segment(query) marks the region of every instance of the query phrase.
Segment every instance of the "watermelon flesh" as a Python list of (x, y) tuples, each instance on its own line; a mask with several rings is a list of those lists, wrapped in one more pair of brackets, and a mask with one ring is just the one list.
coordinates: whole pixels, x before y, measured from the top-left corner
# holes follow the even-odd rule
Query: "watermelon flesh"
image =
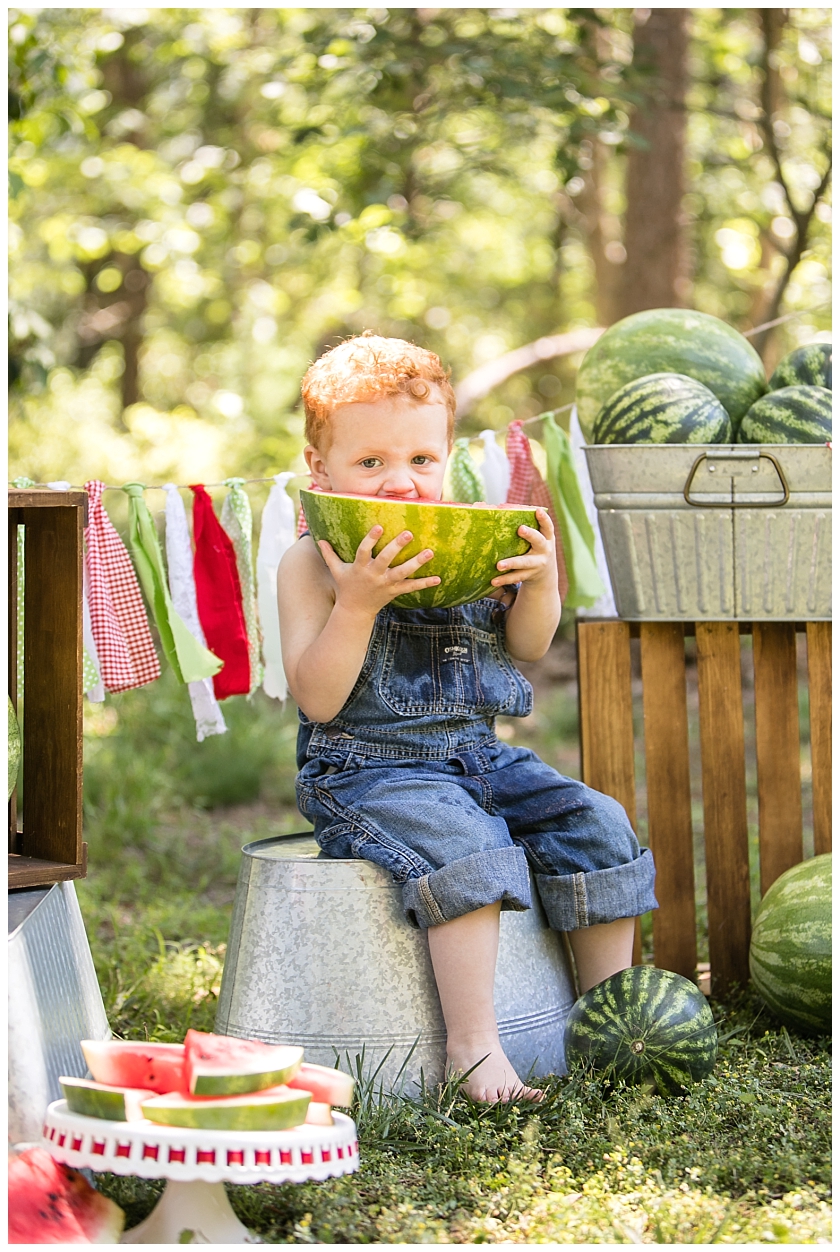
[(393, 568), (428, 548), (436, 554), (414, 575), (418, 578), (439, 575), (441, 584), (394, 598), (393, 605), (404, 608), (452, 607), (474, 601), (494, 590), (491, 580), (498, 575), (497, 561), (526, 553), (531, 545), (517, 533), (522, 524), (538, 529), (534, 507), (399, 499), (301, 490), (301, 502), (309, 529), (315, 541), (328, 540), (342, 561), (353, 562), (358, 546), (375, 524), (382, 525), (384, 533), (373, 549), (375, 554), (404, 530), (410, 531), (413, 539), (401, 550)]
[(149, 1089), (135, 1089), (112, 1086), (88, 1080), (65, 1076), (58, 1078), (70, 1112), (116, 1121), (132, 1121), (142, 1119), (141, 1102), (149, 1097)]
[(92, 1187), (81, 1173), (55, 1161), (49, 1153), (40, 1147), (32, 1147), (17, 1156), (10, 1156), (8, 1171), (8, 1204), (9, 1224), (8, 1243), (13, 1244), (48, 1244), (118, 1243), (124, 1227), (125, 1215), (120, 1207)]
[(110, 1040), (103, 1041), (83, 1040), (80, 1045), (94, 1081), (114, 1087), (143, 1089), (161, 1093), (176, 1091), (187, 1092), (184, 1083), (184, 1044), (156, 1043)]
[(297, 1074), (287, 1081), (290, 1088), (310, 1091), (313, 1101), (340, 1106), (349, 1107), (353, 1100), (354, 1081), (351, 1076), (336, 1069), (305, 1062), (303, 1062)]
[(247, 1094), (208, 1099), (180, 1095), (176, 1093), (150, 1096), (143, 1102), (142, 1111), (147, 1119), (162, 1125), (219, 1130), (264, 1131), (282, 1130), (300, 1125), (305, 1121), (311, 1098), (309, 1093), (279, 1086), (269, 1092), (258, 1091)]
[(303, 1058), (303, 1049), (295, 1046), (271, 1045), (256, 1041), (188, 1030), (185, 1039), (184, 1079), (187, 1091), (193, 1095), (203, 1096), (244, 1094), (284, 1084), (298, 1072)]

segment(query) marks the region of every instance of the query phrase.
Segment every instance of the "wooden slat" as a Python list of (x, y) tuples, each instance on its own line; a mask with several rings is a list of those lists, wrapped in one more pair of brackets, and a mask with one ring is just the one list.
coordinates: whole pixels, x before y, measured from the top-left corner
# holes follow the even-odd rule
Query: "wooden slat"
[(763, 896), (780, 874), (802, 860), (802, 808), (795, 627), (791, 622), (755, 622), (753, 628), (753, 642), (760, 861), (760, 889)]
[(80, 489), (60, 492), (51, 490), (47, 488), (37, 489), (10, 489), (8, 491), (8, 505), (9, 509), (26, 507), (49, 508), (65, 508), (70, 507), (87, 509), (87, 491)]
[(710, 966), (713, 991), (724, 991), (733, 983), (747, 984), (749, 976), (748, 960), (751, 924), (742, 697), (740, 662), (740, 640), (737, 622), (698, 622), (696, 628), (708, 910)]
[[(17, 632), (18, 628), (17, 607), (18, 512), (15, 508), (8, 512), (8, 592), (7, 611), (8, 693), (16, 712), (18, 707), (17, 688)], [(9, 800), (8, 811), (8, 852), (17, 852), (17, 792), (15, 791)]]
[(83, 844), (83, 856), (80, 864), (67, 864), (19, 855), (8, 854), (8, 890), (40, 886), (48, 886), (61, 881), (67, 881), (84, 877), (86, 873), (86, 844)]
[(829, 853), (832, 846), (831, 815), (831, 771), (831, 691), (832, 683), (831, 660), (831, 622), (808, 622), (806, 628), (808, 663), (814, 835), (814, 854)]
[(22, 854), (35, 858), (74, 865), (81, 865), (82, 705), (82, 531), (84, 513), (82, 507), (25, 507), (27, 577), (25, 582), (24, 653), (25, 702), (23, 744), (26, 768)]
[(682, 623), (642, 623), (640, 628), (649, 842), (656, 864), (656, 890), (660, 908), (653, 913), (654, 964), (694, 980), (697, 962), (693, 843), (685, 665), (685, 643)]
[[(629, 625), (622, 621), (578, 621), (577, 644), (579, 688), (581, 760), (581, 777), (587, 785), (618, 800), (623, 806), (634, 829), (637, 821), (636, 811)], [(633, 962), (641, 963), (641, 930), (637, 920), (634, 941)]]

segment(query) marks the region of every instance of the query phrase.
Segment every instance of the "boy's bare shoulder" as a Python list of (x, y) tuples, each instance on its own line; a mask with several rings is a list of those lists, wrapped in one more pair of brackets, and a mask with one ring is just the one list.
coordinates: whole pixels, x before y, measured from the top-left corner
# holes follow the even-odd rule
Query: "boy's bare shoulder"
[(305, 535), (300, 538), (286, 551), (281, 560), (279, 570), (283, 577), (279, 581), (279, 587), (290, 588), (293, 592), (303, 590), (306, 586), (328, 588), (332, 585), (332, 578), (322, 557), (311, 535)]

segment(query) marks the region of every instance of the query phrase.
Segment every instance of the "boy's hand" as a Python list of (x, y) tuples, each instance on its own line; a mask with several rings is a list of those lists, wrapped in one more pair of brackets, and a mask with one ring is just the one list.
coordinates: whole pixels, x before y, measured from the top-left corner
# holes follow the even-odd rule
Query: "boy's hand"
[(373, 556), (373, 548), (382, 536), (383, 528), (376, 524), (361, 542), (352, 563), (344, 563), (327, 541), (319, 541), (318, 546), (336, 585), (336, 604), (349, 611), (374, 618), (377, 612), (399, 595), (438, 585), (441, 580), (436, 576), (419, 579), (411, 577), (419, 568), (433, 558), (434, 551), (427, 549), (395, 568), (390, 565), (412, 538), (411, 532), (405, 531), (387, 544), (377, 556)]
[(539, 530), (522, 524), (517, 533), (532, 545), (528, 553), (499, 561), (496, 566), (504, 574), (493, 579), (492, 584), (497, 587), (526, 582), (535, 587), (552, 580), (556, 586), (557, 574), (554, 528), (546, 508), (536, 508), (536, 514)]

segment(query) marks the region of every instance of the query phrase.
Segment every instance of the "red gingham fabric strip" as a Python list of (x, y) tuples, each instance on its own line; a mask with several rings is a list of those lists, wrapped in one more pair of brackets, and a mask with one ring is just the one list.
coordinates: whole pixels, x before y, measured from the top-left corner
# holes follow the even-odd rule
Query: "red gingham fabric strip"
[(542, 478), (533, 461), (530, 446), (521, 421), (514, 421), (507, 427), (506, 450), (511, 469), (510, 482), (506, 503), (542, 507), (547, 510), (554, 526), (559, 590), (562, 601), (568, 590), (568, 578), (559, 525), (555, 513), (548, 486)]
[(160, 676), (160, 663), (155, 650), (141, 593), (129, 555), (102, 504), (103, 481), (91, 480), (86, 483), (89, 500), (89, 523), (85, 533), (90, 615), (104, 686), (111, 692), (128, 690), (150, 683)]

